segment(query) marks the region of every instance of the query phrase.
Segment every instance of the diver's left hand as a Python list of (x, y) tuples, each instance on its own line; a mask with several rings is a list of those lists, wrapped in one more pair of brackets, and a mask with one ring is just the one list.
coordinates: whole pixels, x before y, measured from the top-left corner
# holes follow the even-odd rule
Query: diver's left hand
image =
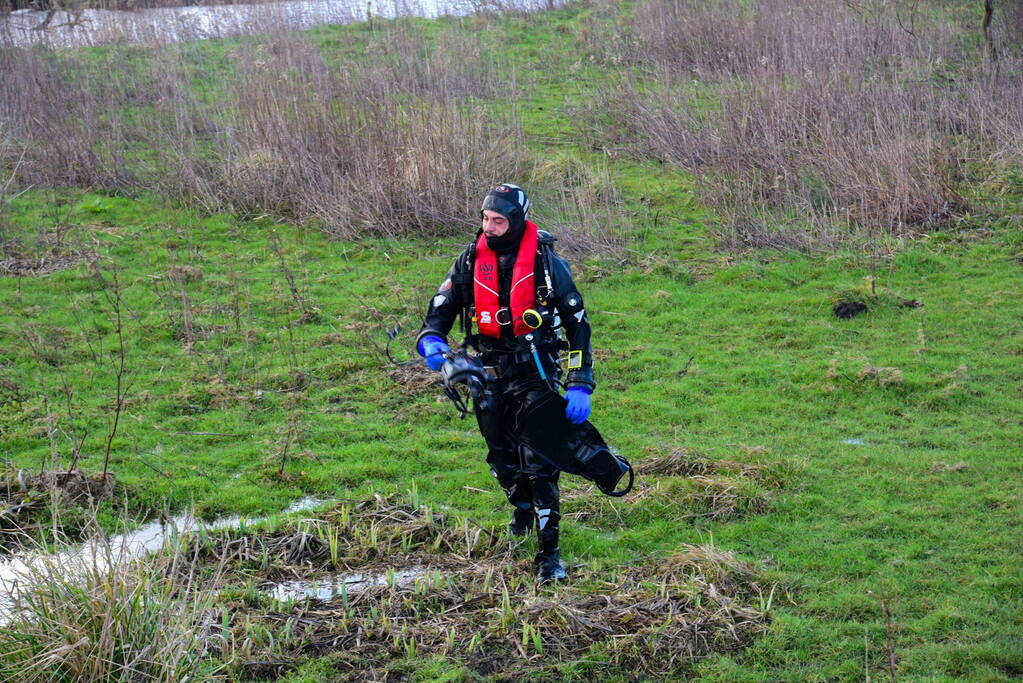
[(566, 392), (565, 397), (568, 402), (566, 408), (566, 418), (574, 424), (582, 424), (589, 416), (591, 412), (590, 395), (584, 388), (574, 387)]

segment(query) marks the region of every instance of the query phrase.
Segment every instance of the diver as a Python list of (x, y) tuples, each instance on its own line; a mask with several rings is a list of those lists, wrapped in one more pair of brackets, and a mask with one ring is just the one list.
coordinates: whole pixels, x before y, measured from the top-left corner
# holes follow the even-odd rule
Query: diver
[[(445, 339), (461, 314), (465, 340), (462, 346), (475, 349), (488, 377), (483, 400), (473, 401), (478, 425), (488, 447), (487, 463), (514, 508), (509, 526), (510, 533), (524, 537), (536, 526), (539, 546), (535, 559), (540, 583), (565, 580), (567, 574), (561, 562), (559, 544), (560, 506), (558, 481), (561, 468), (522, 442), (525, 416), (552, 410), (564, 413), (555, 418), (568, 426), (586, 424), (591, 411), (590, 396), (594, 389), (590, 326), (582, 297), (574, 283), (568, 263), (553, 251), (554, 237), (529, 220), (529, 199), (518, 185), (501, 184), (485, 197), (480, 213), (482, 227), (454, 263), (432, 300), (415, 344), (431, 370), (440, 370), (451, 350)], [(562, 375), (561, 352), (567, 352), (566, 395), (562, 398), (555, 389)], [(564, 442), (558, 430), (535, 429)], [(561, 443), (544, 450), (557, 451)]]

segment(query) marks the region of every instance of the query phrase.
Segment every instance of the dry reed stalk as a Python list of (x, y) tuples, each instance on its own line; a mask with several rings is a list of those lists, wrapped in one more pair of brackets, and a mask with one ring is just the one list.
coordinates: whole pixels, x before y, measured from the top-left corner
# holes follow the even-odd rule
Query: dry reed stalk
[[(201, 557), (247, 568), (259, 562), (262, 575), (272, 579), (321, 578), (333, 567), (333, 582), (355, 577), (350, 587), (324, 599), (314, 598), (260, 608), (255, 603), (232, 619), (233, 654), (250, 671), (273, 668), (278, 674), (306, 657), (330, 653), (340, 674), (381, 679), (390, 661), (419, 655), (441, 655), (461, 662), (482, 675), (512, 676), (538, 670), (549, 663), (575, 661), (598, 644), (611, 664), (657, 677), (675, 675), (709, 652), (742, 649), (763, 629), (767, 618), (760, 572), (731, 555), (708, 547), (683, 546), (677, 554), (654, 562), (593, 572), (578, 567), (570, 584), (552, 591), (535, 589), (530, 572), (514, 560), (515, 545), (488, 530), (395, 499), (378, 497), (368, 502), (342, 504), (318, 521), (307, 520), (291, 531), (266, 534), (230, 534), (205, 544)], [(386, 582), (364, 581), (373, 572), (391, 577)], [(465, 539), (475, 544), (473, 554), (464, 553)]]
[[(329, 232), (348, 238), (370, 233), (396, 236), (464, 227), (486, 189), (503, 179), (521, 177), (525, 170), (521, 124), (511, 114), (498, 121), (465, 98), (488, 98), (495, 90), (497, 66), (480, 46), (455, 37), (432, 48), (413, 25), (398, 22), (371, 39), (366, 51), (379, 56), (356, 61), (340, 69), (326, 62), (319, 48), (300, 34), (272, 34), (251, 45), (233, 50), (223, 68), (235, 77), (209, 72), (196, 48), (182, 45), (110, 49), (101, 56), (16, 49), (0, 49), (0, 69), (10, 76), (0, 84), (0, 119), (10, 123), (10, 134), (27, 152), (18, 179), (24, 184), (69, 185), (127, 190), (151, 189), (213, 209), (276, 214), (301, 220), (320, 219)], [(193, 81), (198, 77), (211, 82), (197, 89)], [(512, 71), (501, 65), (503, 83)]]
[(906, 31), (906, 19), (880, 3), (862, 5), (831, 0), (799, 6), (779, 1), (749, 4), (650, 0), (640, 4), (625, 36), (623, 58), (647, 68), (646, 86), (623, 84), (603, 97), (611, 106), (611, 136), (628, 130), (644, 152), (696, 174), (698, 193), (725, 216), (724, 243), (733, 246), (819, 248), (883, 235), (910, 235), (944, 225), (968, 208), (962, 181), (979, 167), (1020, 163), (1023, 132), (1023, 73), (1016, 62), (993, 69), (981, 58), (971, 63), (968, 28), (956, 28), (930, 14), (915, 16), (913, 32)]

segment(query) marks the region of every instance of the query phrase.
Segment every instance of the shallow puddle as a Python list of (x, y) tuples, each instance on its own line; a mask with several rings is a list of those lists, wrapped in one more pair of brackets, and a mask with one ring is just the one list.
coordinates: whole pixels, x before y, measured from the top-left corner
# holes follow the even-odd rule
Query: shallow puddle
[[(107, 568), (112, 564), (124, 564), (136, 558), (151, 554), (159, 550), (170, 540), (201, 529), (214, 530), (236, 528), (245, 523), (257, 523), (266, 517), (246, 519), (240, 516), (224, 517), (205, 523), (188, 512), (174, 517), (165, 522), (154, 521), (129, 532), (98, 540), (94, 539), (79, 546), (53, 554), (34, 552), (14, 554), (0, 561), (0, 624), (5, 623), (20, 594), (19, 585), (30, 583), (33, 575), (45, 571), (47, 565), (78, 571)], [(294, 502), (281, 513), (293, 513), (311, 509), (323, 504), (324, 500), (314, 497), (305, 497)]]
[(429, 567), (419, 566), (398, 570), (389, 570), (377, 573), (361, 572), (350, 572), (313, 580), (294, 580), (276, 583), (262, 590), (266, 594), (280, 601), (314, 598), (325, 601), (375, 587), (409, 588), (415, 585), (417, 580), (430, 578), (436, 570)]

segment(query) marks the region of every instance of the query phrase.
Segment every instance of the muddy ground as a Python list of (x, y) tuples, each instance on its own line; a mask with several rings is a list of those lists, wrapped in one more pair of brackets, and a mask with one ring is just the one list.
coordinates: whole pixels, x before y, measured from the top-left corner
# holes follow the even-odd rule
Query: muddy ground
[(600, 568), (581, 565), (570, 567), (571, 581), (559, 586), (535, 585), (528, 541), (523, 545), (498, 531), (379, 496), (359, 504), (342, 504), (316, 519), (303, 520), (287, 529), (263, 533), (227, 532), (207, 539), (194, 549), (198, 562), (227, 569), (220, 579), (229, 641), (248, 644), (237, 653), (236, 673), (242, 678), (273, 679), (309, 660), (325, 658), (341, 677), (358, 680), (405, 680), (418, 659), (441, 656), (478, 675), (510, 680), (533, 674), (554, 674), (561, 665), (583, 662), (598, 675), (627, 672), (659, 678), (682, 674), (694, 661), (710, 653), (743, 649), (765, 628), (771, 587), (760, 570), (712, 547), (683, 546), (671, 557), (633, 565)]

